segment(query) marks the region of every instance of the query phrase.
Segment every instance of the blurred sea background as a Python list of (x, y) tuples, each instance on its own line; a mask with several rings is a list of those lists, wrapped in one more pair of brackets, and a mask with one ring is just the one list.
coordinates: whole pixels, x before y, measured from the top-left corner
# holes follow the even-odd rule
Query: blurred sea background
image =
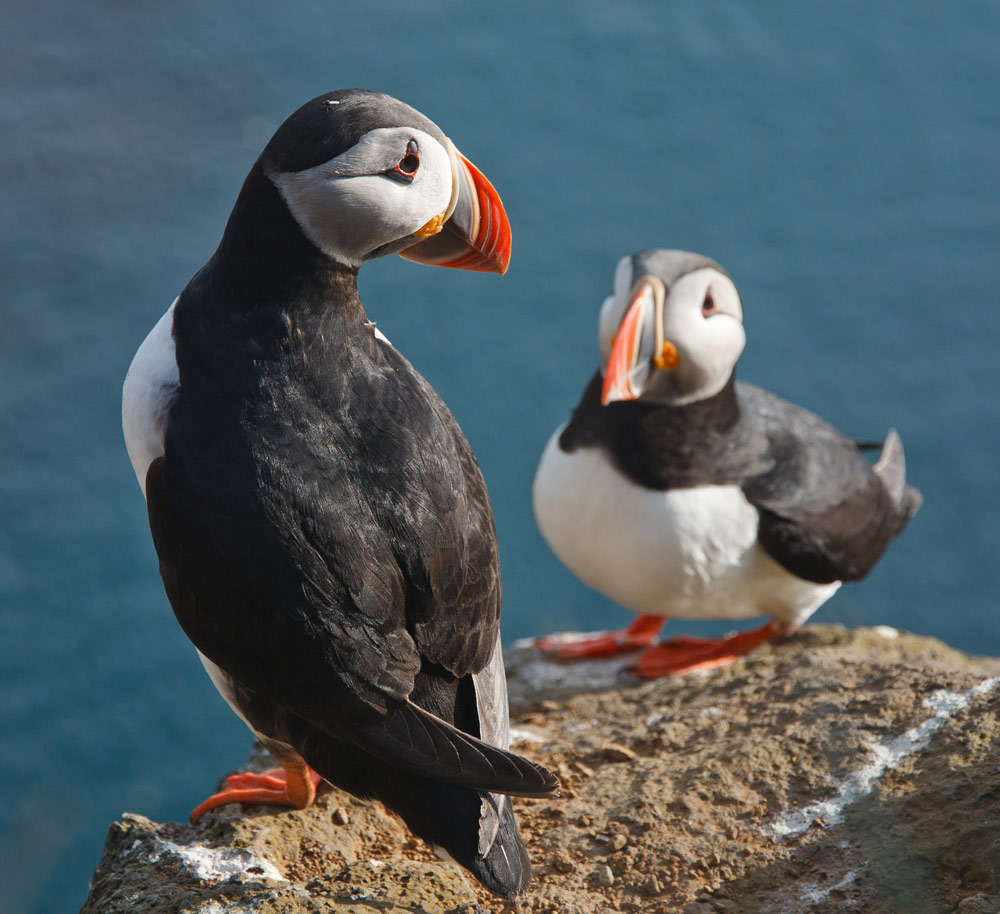
[(596, 316), (619, 256), (652, 246), (685, 248), (713, 256), (732, 274), (743, 297), (749, 341), (738, 374), (821, 414), (850, 435), (872, 439), (895, 425), (905, 444), (910, 478), (925, 494), (926, 506), (869, 579), (842, 591), (814, 618), (849, 625), (889, 625), (937, 637), (967, 651), (1000, 655), (997, 597), (1000, 580), (1000, 356), (1000, 6), (990, 0), (944, 4), (923, 0), (826, 4), (690, 2), (460, 3), (233, 2), (3, 4), (0, 49), (0, 875), (1, 914), (75, 910), (82, 902), (109, 823), (124, 810), (179, 820), (246, 756), (251, 736), (214, 691), (163, 595), (142, 498), (121, 442), (120, 385), (138, 343), (215, 247), (244, 176), (275, 127), (305, 100), (334, 88), (363, 86), (395, 94), (434, 119), (499, 188), (514, 230), (513, 260), (506, 278), (423, 268), (394, 257), (365, 266), (359, 283), (370, 316), (444, 396), (476, 450), (493, 498), (504, 568), (504, 641), (559, 630), (623, 625), (628, 615), (576, 581), (547, 550), (533, 523), (529, 492), (536, 462), (552, 429), (567, 417), (597, 363)]

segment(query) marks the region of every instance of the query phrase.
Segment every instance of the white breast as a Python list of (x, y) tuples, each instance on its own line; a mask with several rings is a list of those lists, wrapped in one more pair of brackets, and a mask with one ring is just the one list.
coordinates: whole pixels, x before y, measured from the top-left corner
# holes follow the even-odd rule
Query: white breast
[(536, 474), (533, 491), (535, 515), (542, 534), (559, 559), (585, 583), (634, 612), (685, 618), (746, 618), (764, 614), (797, 626), (837, 590), (839, 583), (819, 585), (796, 578), (768, 556), (757, 544), (758, 513), (736, 486), (706, 486), (662, 492), (641, 488), (622, 475), (599, 448), (583, 448), (567, 454), (558, 447), (561, 426), (549, 441)]
[[(175, 300), (141, 344), (132, 361), (123, 386), (122, 423), (127, 450), (144, 496), (146, 476), (150, 463), (164, 453), (164, 436), (168, 411), (179, 389), (179, 375), (172, 332)], [(229, 675), (198, 651), (199, 656), (214, 685), (233, 710), (260, 739), (271, 739), (256, 731), (247, 721), (236, 702)]]
[[(164, 453), (164, 437), (167, 415), (179, 388), (179, 376), (172, 330), (176, 299), (152, 329), (138, 349), (130, 365), (123, 387), (122, 422), (126, 448), (141, 488), (145, 495), (145, 482), (149, 464)], [(387, 337), (376, 326), (373, 333), (382, 343), (392, 346)]]
[(175, 301), (152, 329), (138, 349), (131, 363), (123, 386), (122, 423), (126, 447), (135, 472), (144, 494), (146, 476), (150, 463), (164, 453), (164, 436), (168, 411), (179, 389), (179, 375), (172, 332)]
[[(127, 451), (144, 496), (146, 477), (150, 464), (164, 453), (164, 438), (168, 413), (179, 389), (179, 376), (173, 334), (175, 300), (141, 344), (132, 360), (123, 385), (122, 424)], [(237, 714), (246, 722), (235, 701), (228, 675), (199, 652), (202, 662), (216, 687)], [(392, 344), (376, 327), (375, 336), (386, 345)]]

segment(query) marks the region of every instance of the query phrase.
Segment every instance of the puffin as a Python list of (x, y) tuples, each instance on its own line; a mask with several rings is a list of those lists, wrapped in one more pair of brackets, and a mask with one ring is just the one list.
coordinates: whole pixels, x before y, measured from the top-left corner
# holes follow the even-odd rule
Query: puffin
[[(556, 429), (543, 452), (533, 483), (533, 507), (540, 532), (557, 557), (582, 581), (637, 615), (625, 629), (581, 638), (551, 637), (535, 641), (543, 652), (563, 659), (639, 652), (628, 669), (644, 679), (721, 667), (772, 639), (794, 632), (844, 583), (865, 578), (921, 505), (921, 493), (906, 483), (903, 445), (894, 429), (879, 443), (849, 439), (814, 414), (753, 385), (735, 380), (735, 366), (746, 344), (741, 298), (731, 278), (717, 263), (699, 254), (652, 248), (619, 260), (611, 293), (600, 309), (598, 336), (603, 364), (590, 380), (569, 421)], [(720, 638), (660, 637), (667, 618), (739, 620), (767, 616), (761, 627)], [(861, 451), (880, 449), (874, 464)]]
[(409, 105), (379, 92), (351, 88), (321, 95), (299, 108), (277, 129), (245, 179), (217, 248), (138, 347), (123, 386), (123, 431), (130, 460), (145, 496), (159, 569), (170, 605), (218, 691), (279, 763), (272, 772), (237, 774), (192, 812), (192, 821), (224, 803), (308, 806), (322, 781), (383, 802), (438, 851), (465, 867), (491, 892), (506, 898), (524, 892), (532, 872), (509, 796), (551, 796), (559, 784), (545, 768), (509, 751), (508, 705), (499, 631), (501, 587), (494, 519), (484, 480), (468, 442), (440, 397), (367, 317), (357, 290), (358, 270), (370, 260), (395, 253), (417, 263), (503, 274), (509, 262), (510, 224), (495, 188), (434, 123)]

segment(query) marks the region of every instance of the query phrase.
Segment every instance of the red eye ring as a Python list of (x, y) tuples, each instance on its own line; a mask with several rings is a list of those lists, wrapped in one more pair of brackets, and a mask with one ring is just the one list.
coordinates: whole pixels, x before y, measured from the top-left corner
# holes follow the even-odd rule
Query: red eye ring
[(710, 292), (706, 294), (701, 307), (702, 314), (706, 317), (717, 312), (717, 308), (712, 294)]
[(394, 168), (395, 172), (407, 178), (413, 178), (415, 175), (419, 166), (419, 156), (409, 153), (401, 159)]
[(419, 167), (420, 160), (416, 142), (412, 140), (408, 143), (406, 152), (396, 165), (393, 170), (404, 178), (411, 179), (415, 176)]

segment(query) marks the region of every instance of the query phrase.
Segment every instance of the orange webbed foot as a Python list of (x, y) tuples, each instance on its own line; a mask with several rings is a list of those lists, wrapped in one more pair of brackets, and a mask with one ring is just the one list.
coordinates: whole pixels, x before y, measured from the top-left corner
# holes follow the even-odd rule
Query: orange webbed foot
[(191, 822), (195, 823), (209, 810), (232, 803), (247, 805), (271, 804), (301, 809), (308, 807), (313, 802), (317, 788), (322, 778), (304, 763), (288, 765), (262, 773), (246, 772), (227, 777), (225, 788), (209, 797), (195, 808), (190, 815)]
[(762, 644), (788, 633), (788, 626), (773, 622), (769, 622), (760, 628), (716, 639), (706, 639), (682, 636), (654, 645), (643, 652), (628, 670), (635, 675), (649, 679), (702, 670), (708, 670), (731, 663), (736, 659), (749, 653)]
[(602, 657), (618, 655), (649, 647), (655, 643), (656, 638), (666, 621), (665, 617), (649, 615), (639, 615), (629, 626), (621, 630), (579, 640), (564, 640), (557, 638), (544, 638), (535, 640), (535, 646), (548, 655), (561, 659), (576, 659), (588, 657)]

